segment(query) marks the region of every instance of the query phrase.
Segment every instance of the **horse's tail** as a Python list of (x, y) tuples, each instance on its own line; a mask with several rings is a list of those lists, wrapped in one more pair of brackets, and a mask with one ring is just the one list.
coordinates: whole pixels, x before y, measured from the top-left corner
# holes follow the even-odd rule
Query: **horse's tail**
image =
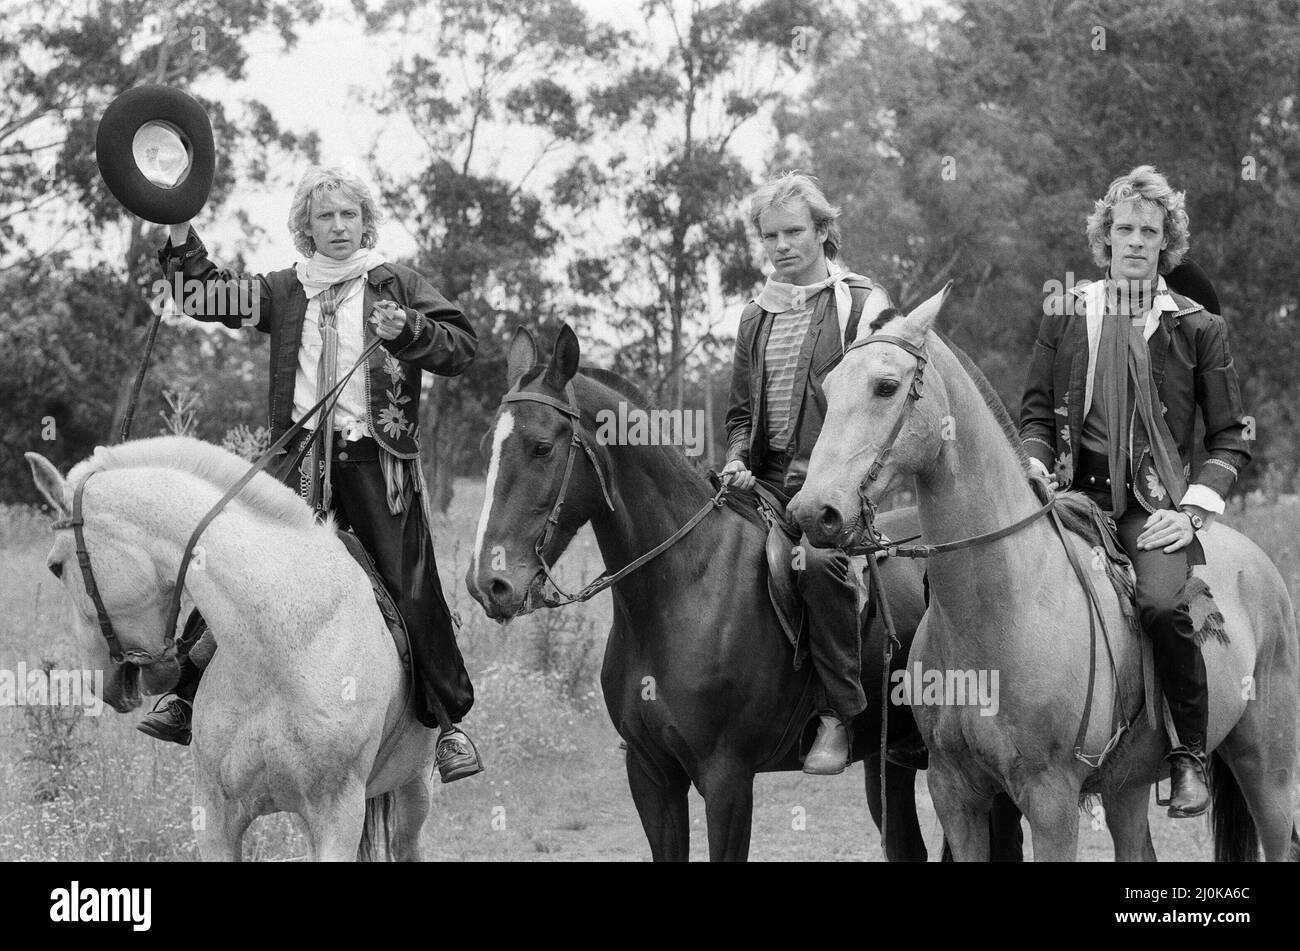
[(361, 862), (371, 862), (379, 860), (377, 845), (382, 842), (383, 859), (392, 860), (392, 840), (391, 813), (396, 800), (395, 794), (390, 791), (379, 796), (366, 799), (366, 811), (362, 837), (359, 844), (357, 860)]
[(1236, 778), (1222, 757), (1217, 752), (1211, 754), (1209, 770), (1212, 798), (1211, 817), (1214, 839), (1214, 857), (1216, 862), (1259, 862), (1260, 842), (1258, 832)]

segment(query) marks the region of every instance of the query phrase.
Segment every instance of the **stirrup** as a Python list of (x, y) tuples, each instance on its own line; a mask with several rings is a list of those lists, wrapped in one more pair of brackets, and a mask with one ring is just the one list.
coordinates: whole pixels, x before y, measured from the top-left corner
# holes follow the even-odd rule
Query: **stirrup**
[[(441, 732), (435, 747), (435, 763), (442, 783), (445, 784), (474, 775), (483, 771), (484, 767), (475, 745), (466, 732), (454, 726), (452, 730)], [(451, 755), (444, 755), (444, 748), (452, 750)]]

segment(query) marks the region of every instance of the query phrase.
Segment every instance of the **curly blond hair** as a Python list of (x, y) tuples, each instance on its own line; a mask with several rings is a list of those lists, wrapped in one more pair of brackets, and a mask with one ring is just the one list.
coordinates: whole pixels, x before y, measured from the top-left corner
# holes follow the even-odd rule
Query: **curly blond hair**
[(361, 246), (367, 248), (377, 246), (378, 227), (382, 219), (369, 188), (361, 178), (341, 168), (313, 166), (307, 170), (297, 186), (291, 205), (288, 226), (296, 248), (301, 253), (309, 256), (315, 252), (316, 248), (310, 229), (311, 201), (313, 196), (324, 191), (339, 190), (344, 197), (359, 204), (361, 208), (363, 232)]
[(1189, 220), (1185, 208), (1185, 193), (1173, 189), (1164, 175), (1150, 165), (1143, 165), (1114, 180), (1103, 198), (1096, 201), (1093, 212), (1087, 218), (1086, 235), (1095, 263), (1103, 269), (1110, 265), (1109, 231), (1112, 225), (1114, 208), (1122, 202), (1135, 201), (1140, 209), (1161, 209), (1166, 246), (1159, 255), (1158, 272), (1166, 274), (1181, 263), (1189, 247)]

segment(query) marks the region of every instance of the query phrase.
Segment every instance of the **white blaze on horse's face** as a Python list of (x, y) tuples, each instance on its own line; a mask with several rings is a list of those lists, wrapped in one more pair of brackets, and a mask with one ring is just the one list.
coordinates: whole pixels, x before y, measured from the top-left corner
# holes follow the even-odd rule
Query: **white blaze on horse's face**
[(484, 541), (490, 520), (499, 477), (504, 444), (514, 430), (514, 413), (509, 409), (503, 409), (498, 419), (494, 433), (485, 486), (483, 503), (474, 543), (472, 577), (477, 575), (482, 569), (482, 557)]

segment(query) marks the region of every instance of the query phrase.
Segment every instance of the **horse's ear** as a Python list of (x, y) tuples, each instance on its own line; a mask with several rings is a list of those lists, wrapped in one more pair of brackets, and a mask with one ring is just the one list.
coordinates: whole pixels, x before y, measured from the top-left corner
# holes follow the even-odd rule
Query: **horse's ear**
[(30, 466), (36, 487), (55, 511), (57, 517), (64, 518), (69, 514), (67, 505), (65, 501), (66, 481), (50, 461), (38, 453), (28, 452), (24, 455)]
[(901, 325), (898, 335), (918, 346), (922, 345), (926, 334), (933, 326), (954, 283), (950, 280), (940, 291), (920, 304), (910, 312)]
[(537, 348), (532, 334), (524, 327), (520, 326), (516, 330), (508, 351), (507, 368), (507, 379), (509, 388), (513, 388), (522, 376), (534, 367), (537, 362)]
[(580, 345), (576, 334), (566, 322), (562, 327), (556, 339), (546, 377), (547, 384), (558, 390), (563, 389), (577, 372), (580, 359)]

